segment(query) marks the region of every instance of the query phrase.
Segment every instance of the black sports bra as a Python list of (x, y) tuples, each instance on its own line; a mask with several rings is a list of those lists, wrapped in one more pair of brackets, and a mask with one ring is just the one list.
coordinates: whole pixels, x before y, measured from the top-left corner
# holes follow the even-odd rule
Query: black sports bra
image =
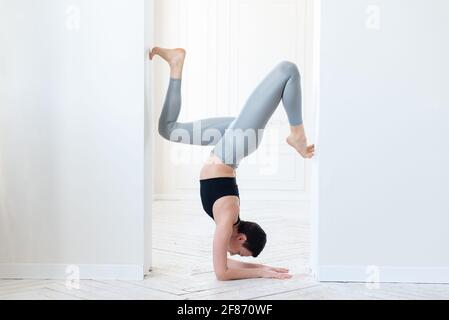
[[(227, 196), (235, 196), (239, 197), (239, 192), (235, 177), (219, 177), (221, 178), (216, 178), (200, 180), (200, 191), (202, 204), (203, 208), (208, 215), (214, 220), (213, 211), (213, 206), (216, 201), (221, 198)], [(237, 222), (233, 225), (237, 225), (240, 221), (240, 217), (239, 216)]]

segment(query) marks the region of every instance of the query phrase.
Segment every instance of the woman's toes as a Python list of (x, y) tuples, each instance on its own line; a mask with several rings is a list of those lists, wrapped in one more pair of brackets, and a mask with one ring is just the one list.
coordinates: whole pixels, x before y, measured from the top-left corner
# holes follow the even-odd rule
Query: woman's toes
[(153, 48), (150, 52), (150, 60), (152, 60), (157, 53), (157, 47)]

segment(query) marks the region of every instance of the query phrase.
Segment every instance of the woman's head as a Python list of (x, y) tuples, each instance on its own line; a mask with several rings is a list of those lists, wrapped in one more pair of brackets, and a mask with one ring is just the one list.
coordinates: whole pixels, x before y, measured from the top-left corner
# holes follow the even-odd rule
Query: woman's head
[(244, 221), (240, 221), (237, 227), (237, 234), (231, 238), (229, 245), (229, 251), (231, 255), (250, 256), (257, 257), (261, 253), (265, 246), (267, 239), (266, 234), (262, 228), (257, 223)]

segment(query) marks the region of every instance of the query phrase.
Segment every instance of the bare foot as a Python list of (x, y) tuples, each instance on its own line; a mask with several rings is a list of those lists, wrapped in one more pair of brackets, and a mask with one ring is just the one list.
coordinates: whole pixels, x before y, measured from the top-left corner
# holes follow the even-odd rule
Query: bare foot
[(150, 52), (150, 60), (153, 60), (154, 56), (157, 55), (161, 56), (165, 61), (167, 61), (170, 66), (170, 77), (174, 79), (182, 79), (183, 72), (183, 68), (186, 55), (186, 51), (181, 48), (172, 49), (168, 49), (156, 47)]
[(307, 141), (304, 137), (304, 139), (298, 138), (292, 135), (287, 138), (287, 143), (297, 150), (301, 155), (302, 156), (307, 159), (311, 159), (314, 155), (315, 149), (315, 145), (313, 145), (307, 146)]
[(304, 128), (305, 127), (302, 126), (298, 127), (292, 128), (292, 132), (288, 138), (286, 139), (287, 143), (298, 151), (301, 155), (303, 157), (307, 159), (311, 159), (314, 155), (315, 149), (315, 145), (312, 145), (308, 146), (307, 143), (307, 139), (304, 132)]
[(153, 60), (154, 56), (158, 55), (168, 62), (171, 67), (182, 66), (184, 62), (186, 54), (186, 52), (183, 48), (169, 49), (157, 47), (156, 47), (155, 46), (150, 53), (150, 60)]

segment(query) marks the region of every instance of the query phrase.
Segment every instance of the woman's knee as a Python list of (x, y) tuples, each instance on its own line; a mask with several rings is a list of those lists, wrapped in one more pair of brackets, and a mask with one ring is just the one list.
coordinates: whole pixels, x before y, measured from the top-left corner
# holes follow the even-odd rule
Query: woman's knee
[(193, 134), (191, 130), (187, 129), (185, 125), (177, 122), (165, 122), (163, 121), (159, 123), (158, 131), (160, 135), (165, 139), (171, 142), (181, 143), (186, 144), (196, 144), (194, 140)]
[(284, 73), (300, 78), (300, 72), (298, 66), (294, 63), (290, 61), (283, 61), (278, 64), (279, 71), (280, 70)]
[(171, 139), (171, 134), (173, 130), (173, 128), (172, 123), (170, 123), (163, 121), (160, 120), (158, 126), (158, 131), (161, 137), (162, 137), (165, 139), (170, 141)]

